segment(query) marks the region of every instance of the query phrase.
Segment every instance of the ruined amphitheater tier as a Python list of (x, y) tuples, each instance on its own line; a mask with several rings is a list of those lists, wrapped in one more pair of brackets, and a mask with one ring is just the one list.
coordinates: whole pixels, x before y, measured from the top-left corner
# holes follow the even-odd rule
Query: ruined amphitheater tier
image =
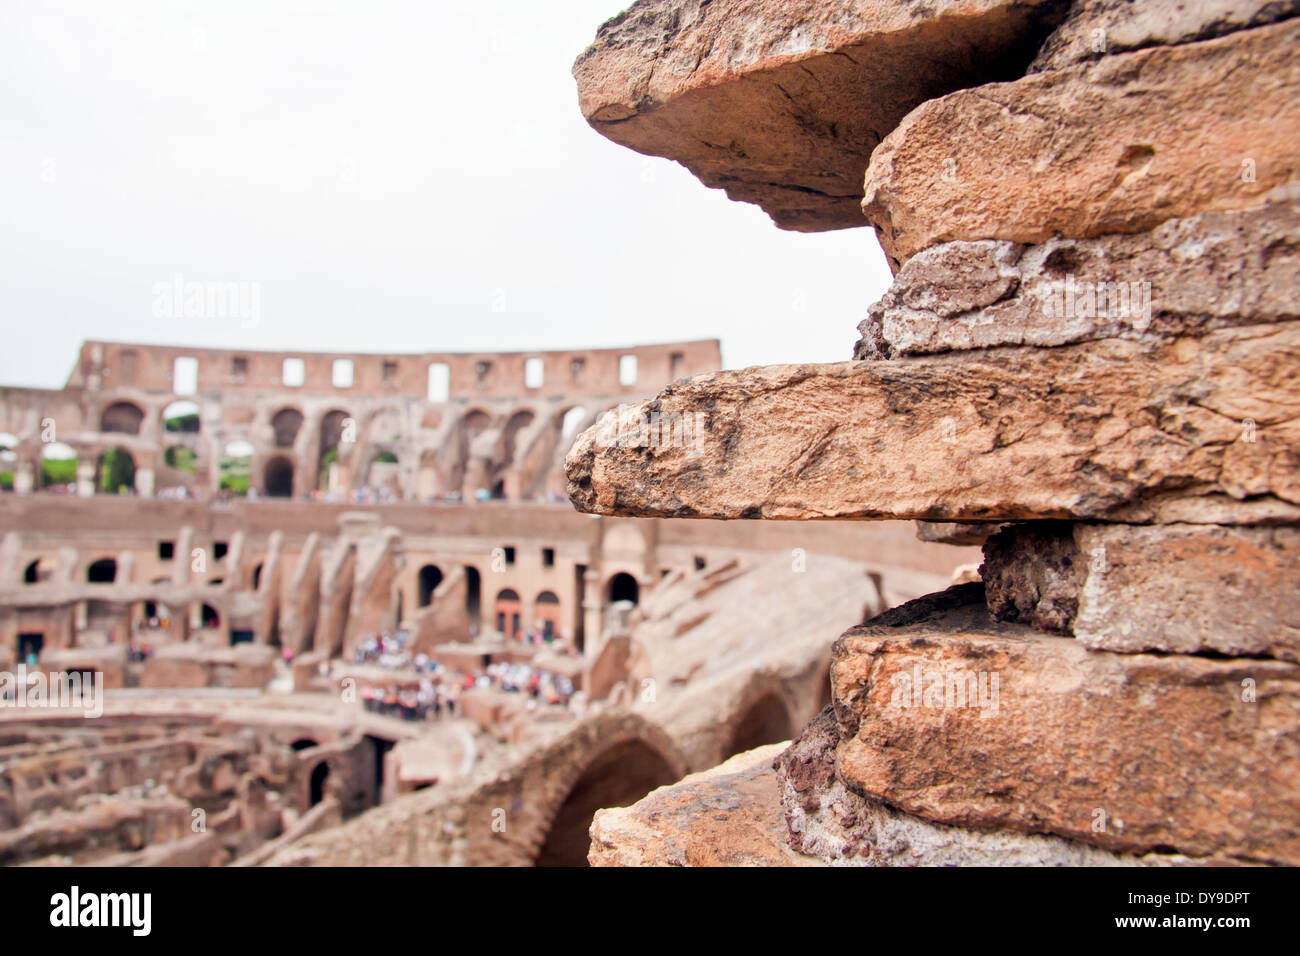
[[(1294, 594), (1300, 563), (1300, 243), (1299, 4), (1252, 0), (929, 4), (642, 0), (602, 28), (575, 68), (583, 114), (603, 134), (634, 149), (679, 160), (707, 184), (765, 209), (780, 227), (806, 231), (872, 225), (895, 272), (892, 288), (866, 311), (852, 362), (747, 369), (694, 377), (581, 434), (566, 458), (569, 495), (579, 510), (608, 515), (742, 519), (921, 519), (924, 539), (984, 544), (980, 580), (912, 601), (844, 634), (834, 645), (829, 707), (780, 758), (727, 766), (653, 797), (660, 809), (704, 806), (718, 779), (743, 779), (754, 827), (778, 827), (799, 859), (855, 865), (1300, 863), (1300, 609)], [(650, 831), (648, 803), (596, 819), (592, 861), (666, 862), (673, 840)], [(702, 415), (699, 442), (666, 441), (655, 420)], [(781, 856), (759, 839), (734, 857), (776, 862)], [(778, 822), (760, 806), (776, 790), (785, 810)], [(649, 440), (627, 441), (628, 421)]]
[(498, 353), (407, 353), (371, 354), (209, 349), (95, 341), (85, 342), (63, 389), (8, 388), (0, 399), (0, 443), (15, 454), (14, 491), (28, 494), (51, 480), (42, 463), (55, 450), (75, 464), (75, 493), (86, 497), (104, 489), (110, 455), (130, 462), (120, 486), (145, 498), (160, 494), (215, 494), (223, 488), (222, 462), (235, 458), (246, 461), (247, 488), (261, 497), (299, 497), (321, 491), (342, 495), (368, 490), (396, 500), (421, 501), (488, 494), (493, 498), (556, 500), (563, 497), (562, 457), (572, 435), (610, 409), (652, 393), (674, 379), (720, 368), (721, 356), (717, 339), (624, 348)]

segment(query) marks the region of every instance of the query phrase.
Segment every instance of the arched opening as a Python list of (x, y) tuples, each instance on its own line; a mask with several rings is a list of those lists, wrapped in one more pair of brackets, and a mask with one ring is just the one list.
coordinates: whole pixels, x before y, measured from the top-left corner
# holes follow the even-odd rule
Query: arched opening
[(317, 488), (323, 491), (337, 490), (347, 484), (339, 468), (340, 447), (355, 441), (355, 424), (346, 411), (334, 410), (326, 414), (322, 420), (320, 434)]
[(200, 612), (200, 627), (206, 629), (212, 629), (219, 628), (221, 623), (220, 614), (215, 608), (208, 604), (202, 604)]
[(218, 467), (219, 488), (235, 495), (246, 495), (249, 490), (252, 459), (254, 449), (251, 443), (245, 440), (234, 440), (226, 444), (223, 448)]
[(256, 591), (260, 589), (261, 580), (264, 567), (264, 562), (259, 562), (253, 569), (251, 577), (251, 590)]
[(97, 560), (88, 566), (86, 579), (88, 583), (115, 583), (117, 571), (117, 561), (110, 557)]
[(521, 635), (521, 604), (518, 593), (508, 588), (498, 592), (494, 604), (494, 618), (496, 630), (511, 638), (515, 638)]
[(607, 587), (607, 603), (627, 601), (635, 605), (639, 602), (639, 585), (635, 577), (625, 572), (620, 572), (611, 578)]
[[(318, 746), (318, 742), (310, 738), (301, 738), (292, 742), (291, 747), (293, 751), (298, 752)], [(325, 765), (323, 762), (321, 765)]]
[(23, 583), (28, 584), (36, 584), (51, 580), (59, 566), (58, 558), (45, 556), (38, 558), (28, 563), (23, 572)]
[(324, 799), (327, 781), (329, 776), (329, 767), (327, 762), (323, 760), (312, 769), (309, 782), (309, 806), (316, 806)]
[(184, 445), (169, 446), (164, 450), (163, 461), (167, 467), (190, 473), (196, 473), (196, 455), (193, 449)]
[(78, 463), (77, 453), (70, 445), (56, 442), (45, 445), (40, 452), (41, 468), (39, 479), (41, 488), (47, 488), (54, 491), (74, 492), (76, 487)]
[(293, 483), (294, 467), (292, 461), (283, 456), (275, 456), (266, 462), (263, 477), (263, 485), (265, 494), (271, 497), (291, 497), (293, 492)]
[(196, 434), (200, 432), (200, 422), (199, 407), (195, 402), (187, 400), (179, 400), (168, 405), (163, 411), (162, 415), (165, 432), (176, 434)]
[(723, 753), (723, 759), (769, 744), (789, 740), (793, 735), (793, 727), (787, 707), (775, 694), (768, 693), (752, 705), (736, 725), (729, 742)]
[(126, 450), (119, 448), (105, 450), (97, 459), (96, 470), (96, 491), (108, 494), (127, 494), (135, 490), (135, 479), (136, 467), (133, 457)]
[(481, 625), (481, 577), (479, 571), (473, 566), (465, 565), (464, 569), (466, 580), (466, 610), (473, 634), (477, 634)]
[(538, 594), (535, 600), (533, 614), (534, 626), (540, 628), (544, 640), (549, 642), (557, 636), (560, 613), (559, 598), (552, 592), (548, 590)]
[[(472, 451), (477, 439), (491, 427), (492, 418), (488, 413), (480, 409), (472, 409), (465, 413), (457, 424), (455, 451), (456, 459), (446, 476), (449, 488), (454, 490), (459, 489), (471, 478), (476, 481), (485, 481), (488, 476), (480, 474), (467, 476)], [(472, 489), (471, 493), (481, 490), (487, 494), (487, 487)]]
[(373, 457), (367, 471), (366, 482), (368, 487), (376, 492), (389, 495), (398, 500), (403, 498), (400, 463), (397, 455), (390, 450), (380, 450)]
[(128, 402), (117, 402), (108, 406), (102, 411), (100, 419), (100, 432), (107, 433), (118, 433), (136, 435), (140, 434), (144, 413), (138, 406)]
[(16, 451), (19, 443), (17, 437), (10, 433), (0, 433), (0, 490), (7, 491), (12, 491), (18, 463)]
[(655, 788), (674, 782), (676, 775), (667, 760), (655, 749), (641, 740), (631, 740), (612, 746), (593, 761), (570, 790), (554, 819), (536, 861), (537, 866), (586, 866), (590, 844), (589, 829), (596, 809), (627, 806), (639, 800)]
[(274, 443), (276, 448), (293, 448), (304, 419), (303, 413), (292, 407), (279, 410), (272, 416), (271, 423), (274, 434)]
[(418, 606), (427, 607), (431, 602), (432, 597), (443, 577), (442, 571), (436, 566), (429, 563), (420, 568), (418, 576), (419, 595)]
[(564, 412), (561, 421), (561, 438), (571, 439), (576, 433), (580, 425), (587, 415), (586, 409), (581, 406), (576, 406)]

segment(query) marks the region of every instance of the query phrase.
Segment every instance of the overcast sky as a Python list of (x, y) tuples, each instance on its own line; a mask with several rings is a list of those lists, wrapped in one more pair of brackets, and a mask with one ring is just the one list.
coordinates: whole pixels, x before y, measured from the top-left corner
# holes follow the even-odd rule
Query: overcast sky
[[(644, 157), (599, 137), (580, 117), (570, 67), (602, 21), (621, 11), (623, 0), (337, 0), (3, 0), (0, 4), (0, 290), (0, 384), (61, 386), (83, 338), (249, 348), (353, 351), (504, 350), (615, 346), (718, 336), (726, 366), (848, 359), (864, 309), (888, 284), (888, 269), (870, 228), (811, 235), (781, 232), (757, 207), (730, 202), (671, 161)], [(155, 286), (181, 275), (188, 281), (256, 283), (259, 321), (155, 316)]]

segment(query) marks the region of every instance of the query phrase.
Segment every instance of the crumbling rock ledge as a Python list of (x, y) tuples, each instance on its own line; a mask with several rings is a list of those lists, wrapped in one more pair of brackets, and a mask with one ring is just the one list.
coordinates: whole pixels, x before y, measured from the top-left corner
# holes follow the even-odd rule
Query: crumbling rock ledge
[(1300, 319), (1300, 182), (1275, 189), (1266, 203), (1240, 210), (1218, 211), (1166, 222), (1149, 232), (1084, 239), (1053, 238), (1035, 247), (1002, 240), (946, 241), (916, 254), (901, 267), (887, 293), (869, 308), (853, 357), (866, 360), (1010, 345), (1054, 346), (1111, 337), (1145, 338), (1200, 334), (1210, 329)]
[(1205, 862), (1174, 855), (1152, 853), (1141, 857), (1115, 853), (1062, 837), (1005, 830), (983, 830), (933, 823), (897, 810), (883, 802), (852, 791), (835, 774), (835, 755), (839, 739), (833, 707), (825, 708), (778, 759), (777, 767), (791, 848), (834, 866), (904, 867), (909, 866), (1123, 866), (1191, 864)]
[(713, 768), (687, 776), (676, 783), (659, 788), (629, 807), (598, 810), (590, 828), (592, 843), (588, 859), (592, 866), (818, 866), (821, 862), (793, 851), (786, 840), (774, 760), (788, 745), (779, 742), (739, 754)]
[(1030, 72), (1058, 69), (1076, 62), (1153, 46), (1172, 45), (1208, 39), (1300, 15), (1300, 0), (1107, 0), (1073, 0), (1067, 17), (1045, 42), (1030, 68)]
[[(766, 367), (716, 373), (677, 383), (622, 416), (610, 415), (578, 437), (565, 459), (570, 498), (579, 511), (612, 515), (727, 518), (917, 518), (940, 521), (995, 521), (1046, 518), (1233, 523), (1290, 520), (1300, 517), (1300, 398), (1294, 386), (1300, 357), (1300, 322), (1218, 330), (1200, 337), (1146, 343), (1112, 339), (1054, 349), (993, 349), (897, 361)], [(698, 411), (705, 416), (688, 442), (665, 423), (692, 420)]]
[(1300, 790), (1300, 666), (1276, 660), (1088, 651), (1080, 642), (993, 620), (984, 606), (981, 585), (966, 585), (904, 605), (846, 633), (835, 645), (831, 674), (839, 738), (836, 767), (839, 779), (856, 792), (933, 823), (982, 829), (1051, 834), (1121, 854), (1175, 853), (1190, 857), (1288, 865), (1300, 864)]
[(872, 151), (909, 111), (925, 101), (957, 89), (1022, 76), (1044, 37), (1064, 16), (1059, 0), (939, 0), (924, 4), (836, 0), (641, 0), (600, 28), (593, 44), (574, 63), (581, 110), (594, 129), (622, 146), (679, 161), (709, 187), (723, 188), (731, 199), (759, 204), (782, 229), (817, 231), (867, 225), (859, 208), (863, 173)]
[(1294, 132), (1300, 125), (1300, 60), (1294, 53), (1300, 38), (1300, 21), (1287, 21), (1196, 43), (1148, 49), (945, 95), (915, 108), (873, 153), (865, 179), (863, 206), (895, 268), (922, 250), (943, 241), (993, 239), (1040, 244), (1056, 234), (1078, 238), (1148, 230), (1167, 219), (1257, 204), (1263, 195), (1300, 175)]

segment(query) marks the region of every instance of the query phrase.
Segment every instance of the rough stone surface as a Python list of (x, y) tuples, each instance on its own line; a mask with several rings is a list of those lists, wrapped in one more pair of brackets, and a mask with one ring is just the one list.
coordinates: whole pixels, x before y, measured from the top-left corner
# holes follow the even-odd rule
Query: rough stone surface
[(686, 777), (674, 784), (659, 788), (629, 807), (598, 810), (592, 823), (589, 862), (594, 866), (815, 866), (820, 862), (794, 852), (786, 841), (779, 790), (773, 761), (788, 745), (779, 742), (742, 753), (713, 768)]
[(1200, 527), (1175, 525), (1149, 528), (1080, 526), (1075, 532), (1087, 572), (1073, 633), (1085, 646), (1116, 651), (1149, 650), (1270, 656), (1300, 662), (1300, 529), (1293, 527), (1265, 528)]
[(641, 0), (601, 27), (593, 44), (573, 65), (582, 112), (597, 132), (636, 151), (678, 160), (710, 187), (723, 188), (731, 199), (759, 204), (782, 229), (817, 231), (866, 225), (859, 210), (862, 174), (873, 150), (908, 111), (928, 99), (962, 88), (1022, 75), (1043, 38), (1061, 18), (1061, 4), (1047, 0), (939, 0), (929, 4), (862, 3), (857, 0)]
[(918, 539), (924, 542), (949, 544), (959, 546), (982, 545), (990, 535), (997, 531), (1002, 525), (998, 523), (942, 522), (920, 520), (916, 522)]
[(850, 788), (933, 823), (1053, 834), (1122, 853), (1167, 853), (1294, 865), (1300, 861), (1300, 666), (1253, 658), (1220, 659), (1186, 655), (1118, 654), (1088, 650), (1078, 642), (991, 620), (978, 585), (965, 585), (911, 603), (848, 632), (836, 643), (831, 676), (840, 736), (836, 773)]
[(935, 824), (899, 811), (878, 800), (863, 796), (847, 788), (835, 775), (835, 754), (839, 739), (833, 708), (827, 707), (778, 758), (777, 765), (791, 848), (837, 866), (1126, 866), (1193, 862), (1159, 854), (1137, 857), (1115, 853), (1060, 837), (1004, 830), (990, 831)]
[(1066, 19), (1048, 38), (1030, 68), (1031, 72), (1060, 68), (1075, 62), (1152, 46), (1180, 44), (1220, 36), (1239, 30), (1279, 21), (1300, 13), (1300, 3), (1295, 0), (1074, 0)]
[(1084, 584), (1085, 572), (1073, 534), (1073, 526), (1065, 522), (1035, 522), (1012, 526), (990, 537), (984, 544), (985, 559), (980, 570), (989, 610), (998, 620), (1026, 623), (1045, 631), (1070, 634), (1078, 609), (1079, 593)]
[(1036, 523), (1010, 526), (986, 541), (982, 572), (989, 610), (998, 618), (1074, 635), (1088, 647), (1123, 652), (1153, 651), (1267, 656), (1300, 662), (1300, 529), (1293, 527), (1231, 527), (1196, 525), (1143, 526)]
[(1003, 240), (954, 241), (933, 246), (911, 257), (898, 273), (890, 290), (868, 310), (854, 358), (873, 359), (1015, 344), (1050, 346), (1110, 337), (1140, 338), (1198, 333), (1215, 328), (1294, 319), (1300, 316), (1295, 290), (1300, 287), (1300, 186), (1293, 184), (1275, 190), (1268, 203), (1242, 210), (1208, 212), (1185, 219), (1169, 220), (1149, 232), (1084, 239), (1055, 238), (1030, 247)]
[[(612, 415), (578, 437), (566, 460), (570, 496), (579, 510), (604, 514), (720, 518), (911, 518), (988, 521), (1069, 517), (1144, 522), (1152, 520), (1234, 523), (1299, 517), (1300, 393), (1295, 389), (1300, 324), (1279, 324), (1222, 330), (1169, 342), (1104, 341), (1054, 349), (998, 349), (897, 361), (768, 367), (717, 373), (680, 382), (621, 417)], [(694, 442), (669, 441), (662, 423), (700, 412), (705, 417)]]
[(1075, 238), (1149, 230), (1166, 219), (1256, 204), (1270, 190), (1297, 177), (1299, 162), (1294, 132), (1300, 125), (1300, 59), (1293, 54), (1300, 37), (1300, 23), (1289, 21), (1198, 43), (1148, 49), (946, 95), (915, 108), (873, 153), (866, 177), (863, 208), (895, 266), (927, 247), (948, 240), (1002, 239), (1038, 244), (1057, 234)]

